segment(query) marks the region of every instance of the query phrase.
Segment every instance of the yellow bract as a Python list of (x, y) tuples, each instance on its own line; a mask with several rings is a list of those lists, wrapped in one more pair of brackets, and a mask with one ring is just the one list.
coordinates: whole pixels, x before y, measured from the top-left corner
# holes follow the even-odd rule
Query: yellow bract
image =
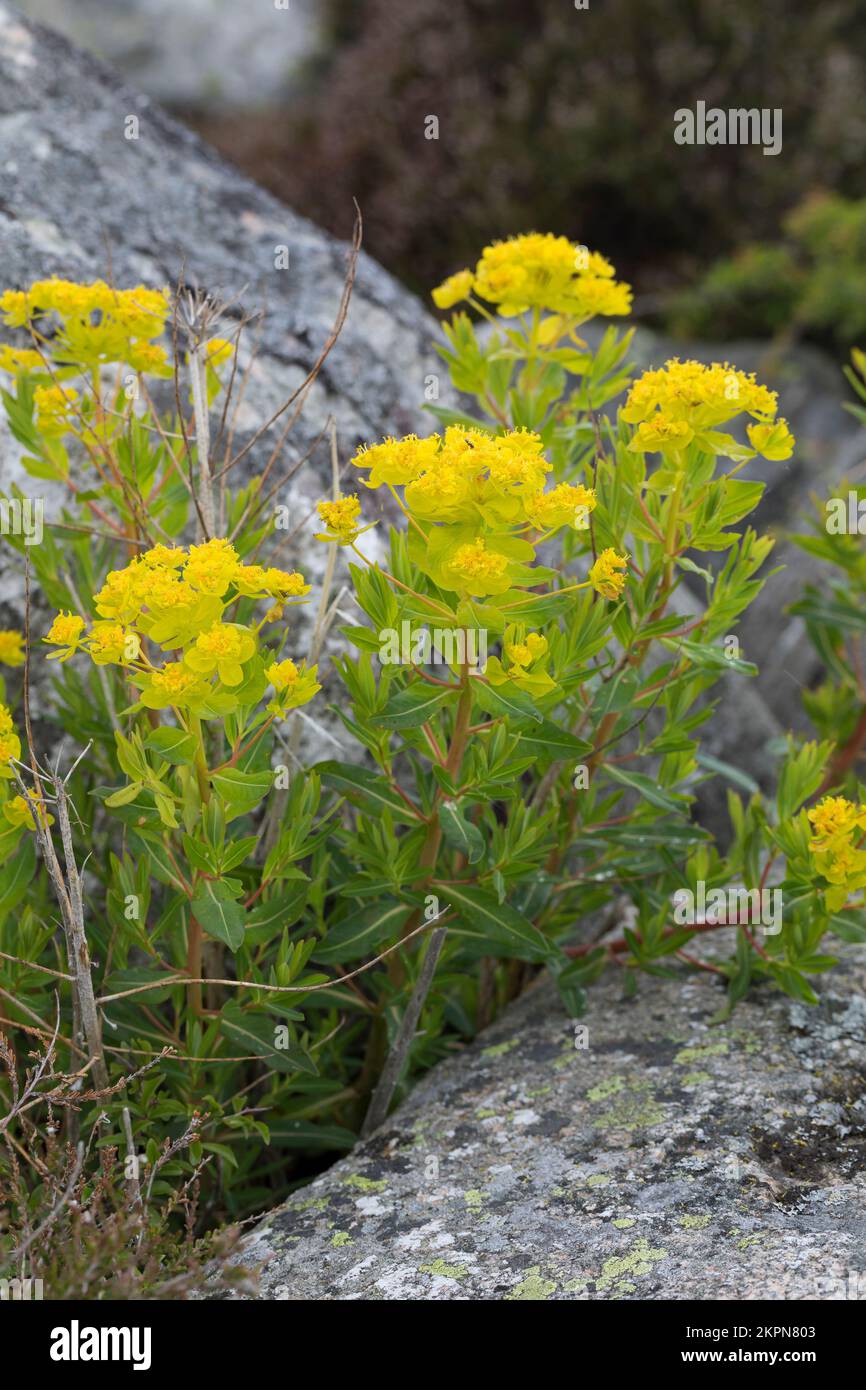
[(743, 372), (726, 363), (714, 363), (710, 366), (694, 361), (670, 359), (663, 369), (648, 370), (633, 384), (621, 412), (622, 419), (638, 427), (630, 446), (633, 451), (677, 455), (693, 441), (708, 452), (717, 453), (733, 448), (733, 457), (752, 457), (747, 447), (736, 448), (735, 442), (727, 437), (711, 434), (720, 426), (746, 413), (759, 423), (747, 427), (753, 450), (769, 459), (786, 459), (793, 453), (794, 440), (785, 421), (776, 417), (778, 405), (776, 393), (757, 382), (754, 375)]

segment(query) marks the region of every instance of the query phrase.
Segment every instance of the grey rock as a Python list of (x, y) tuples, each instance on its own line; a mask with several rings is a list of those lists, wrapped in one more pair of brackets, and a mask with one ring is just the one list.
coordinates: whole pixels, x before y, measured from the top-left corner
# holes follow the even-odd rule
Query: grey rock
[(144, 90), (168, 106), (209, 110), (251, 109), (286, 97), (320, 47), (322, 10), (315, 0), (257, 0), (256, 4), (234, 0), (91, 0), (21, 0), (19, 7), (29, 18), (48, 24), (80, 46), (112, 64)]
[(641, 981), (636, 998), (624, 999), (620, 978), (607, 978), (591, 990), (585, 1047), (549, 983), (542, 980), (467, 1050), (437, 1067), (369, 1140), (271, 1214), (249, 1236), (240, 1262), (259, 1271), (256, 1298), (291, 1300), (520, 1300), (837, 1299), (866, 1297), (866, 1056), (862, 958), (846, 948), (846, 961), (823, 981), (819, 1006), (810, 1010), (763, 986), (738, 1007), (730, 1023), (711, 1023), (723, 996), (713, 976)]
[[(179, 278), (229, 298), (238, 297), (245, 311), (265, 313), (247, 332), (239, 364), (249, 372), (236, 422), (235, 446), (241, 447), (305, 378), (327, 339), (337, 313), (348, 263), (347, 248), (248, 180), (157, 105), (61, 37), (0, 2), (0, 237), (2, 287), (22, 288), (35, 279), (56, 275), (75, 279), (112, 278), (117, 285), (174, 285)], [(336, 420), (341, 461), (345, 462), (358, 443), (430, 427), (420, 407), (428, 375), (442, 375), (442, 400), (448, 400), (447, 384), (434, 345), (434, 324), (419, 301), (362, 252), (350, 310), (341, 337), (310, 392), (284, 452), (284, 473), (311, 447), (331, 416)], [(315, 503), (331, 485), (329, 444), (325, 438), (274, 503), (289, 507), (290, 526), (302, 526), (294, 548), (281, 551), (281, 560), (302, 567), (314, 586), (324, 570), (326, 547), (313, 541)], [(62, 495), (26, 478), (4, 421), (0, 426), (0, 489), (13, 483), (45, 497), (46, 521), (57, 519)], [(23, 582), (18, 559), (0, 551), (0, 599), (3, 623), (20, 622)], [(252, 450), (244, 466), (247, 476), (264, 465), (273, 447), (275, 431)], [(288, 247), (288, 269), (276, 269), (278, 247)], [(137, 139), (126, 139), (130, 115), (138, 118)], [(303, 637), (316, 607), (303, 608)], [(379, 532), (370, 532), (369, 553), (376, 554)], [(346, 230), (351, 234), (354, 209), (346, 207)], [(370, 496), (364, 510), (373, 514), (376, 504)], [(338, 578), (346, 577), (341, 555)]]

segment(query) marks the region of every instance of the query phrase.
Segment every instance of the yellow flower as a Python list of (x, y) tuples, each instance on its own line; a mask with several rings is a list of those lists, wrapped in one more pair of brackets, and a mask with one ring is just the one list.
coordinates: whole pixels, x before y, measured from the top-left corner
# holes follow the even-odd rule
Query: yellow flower
[(21, 749), (20, 739), (15, 731), (10, 710), (4, 705), (0, 703), (0, 778), (9, 779), (14, 775), (10, 765), (11, 761), (20, 759)]
[(275, 690), (276, 699), (267, 706), (268, 711), (279, 716), (285, 716), (291, 710), (309, 702), (321, 688), (317, 678), (317, 665), (307, 669), (305, 663), (298, 666), (290, 659), (286, 659), (279, 663), (272, 663), (265, 671), (266, 677)]
[(146, 566), (163, 569), (176, 569), (184, 562), (186, 555), (184, 549), (177, 547), (170, 547), (163, 544), (158, 544), (140, 556), (141, 560)]
[(627, 569), (628, 557), (619, 555), (614, 549), (608, 548), (601, 552), (589, 571), (588, 578), (591, 585), (603, 597), (613, 600), (618, 599), (624, 590), (625, 582), (625, 574), (618, 571)]
[(558, 689), (556, 683), (546, 670), (548, 649), (547, 639), (542, 634), (534, 632), (525, 633), (523, 627), (508, 626), (505, 632), (502, 646), (503, 656), (509, 664), (507, 670), (496, 656), (489, 658), (485, 673), (487, 680), (494, 686), (512, 684), (538, 699)]
[(88, 648), (91, 657), (96, 665), (101, 666), (112, 664), (126, 665), (140, 656), (140, 643), (137, 633), (120, 624), (109, 621), (100, 621), (93, 624), (89, 637)]
[(142, 683), (141, 701), (148, 709), (163, 709), (171, 706), (182, 708), (199, 701), (207, 695), (208, 689), (203, 680), (179, 661), (167, 663), (163, 668), (151, 672)]
[(553, 531), (570, 524), (574, 529), (587, 529), (589, 514), (595, 509), (597, 502), (595, 491), (582, 486), (562, 483), (545, 493), (539, 493), (526, 499), (526, 512), (528, 520), (540, 529)]
[(55, 617), (47, 635), (43, 638), (44, 642), (62, 647), (64, 651), (51, 653), (49, 659), (67, 660), (80, 646), (85, 623), (83, 618), (74, 614), (61, 612)]
[(216, 337), (208, 341), (206, 345), (206, 352), (207, 362), (210, 367), (215, 368), (223, 365), (234, 356), (234, 344), (223, 338)]
[(445, 310), (468, 298), (472, 291), (474, 280), (471, 270), (465, 269), (450, 276), (439, 286), (432, 291), (432, 297), (435, 304), (439, 309)]
[(306, 582), (303, 575), (299, 572), (288, 572), (269, 566), (264, 572), (264, 584), (265, 592), (272, 597), (282, 599), (302, 597), (310, 592), (312, 586)]
[(184, 578), (187, 583), (200, 592), (220, 597), (224, 595), (241, 567), (239, 558), (233, 545), (226, 539), (212, 539), (204, 544), (190, 546), (189, 554), (184, 567)]
[(374, 489), (384, 484), (392, 486), (404, 486), (418, 477), (435, 463), (441, 444), (440, 435), (434, 435), (421, 439), (413, 433), (400, 440), (388, 437), (380, 444), (359, 449), (352, 460), (352, 466), (370, 470), (369, 478), (365, 482), (365, 486)]
[(474, 290), (481, 297), (496, 305), (500, 314), (508, 318), (524, 312), (529, 308), (547, 310), (581, 321), (596, 314), (619, 315), (629, 312), (632, 293), (627, 285), (612, 280), (613, 268), (604, 258), (553, 234), (532, 233), (496, 243), (484, 249), (475, 271)]
[[(3, 816), (10, 825), (16, 828), (23, 826), (35, 832), (36, 822), (31, 804), (23, 795), (19, 795), (2, 804), (2, 810)], [(48, 827), (54, 823), (54, 819), (41, 804), (37, 804), (37, 813), (42, 824)]]
[(675, 453), (687, 447), (694, 437), (694, 431), (686, 420), (671, 419), (660, 410), (647, 420), (641, 421), (629, 447), (636, 452), (652, 452)]
[(866, 806), (858, 806), (845, 798), (828, 796), (807, 812), (813, 831), (813, 838), (810, 842), (810, 849), (820, 851), (848, 836), (858, 828), (866, 829)]
[(15, 667), (24, 664), (25, 658), (23, 647), (23, 634), (15, 630), (0, 630), (0, 663)]
[(193, 671), (201, 675), (209, 675), (216, 671), (221, 682), (228, 687), (238, 686), (243, 680), (242, 665), (254, 655), (256, 646), (254, 637), (248, 629), (240, 625), (216, 623), (198, 636), (194, 646), (185, 656), (186, 665)]
[(321, 520), (327, 528), (327, 533), (317, 533), (316, 539), (347, 545), (353, 543), (360, 533), (360, 529), (357, 524), (360, 517), (361, 507), (357, 494), (319, 503), (317, 509)]
[(130, 345), (127, 357), (128, 365), (136, 372), (164, 377), (172, 376), (173, 370), (166, 351), (161, 345), (144, 341)]
[(141, 364), (136, 368), (165, 375), (168, 369), (163, 355), (149, 352), (146, 346), (163, 332), (170, 305), (167, 293), (140, 285), (126, 290), (117, 290), (100, 280), (87, 285), (60, 279), (37, 281), (25, 292), (7, 291), (0, 298), (0, 305), (9, 326), (25, 326), (53, 314), (58, 322), (50, 337), (50, 351), (57, 362), (89, 366), (111, 362)]
[(47, 436), (59, 436), (67, 432), (70, 426), (71, 415), (79, 394), (74, 388), (60, 386), (36, 387), (34, 394), (36, 417), (35, 422), (38, 429)]
[(694, 361), (670, 359), (664, 368), (645, 372), (632, 386), (621, 412), (622, 418), (628, 423), (655, 422), (660, 414), (662, 433), (672, 421), (684, 422), (695, 433), (716, 427), (745, 412), (765, 425), (775, 418), (777, 410), (777, 395), (757, 382), (754, 375), (737, 370), (727, 363), (714, 363), (710, 366)]
[(0, 350), (0, 369), (14, 374), (22, 372), (43, 370), (45, 366), (43, 359), (37, 351), (28, 349), (20, 349), (9, 346), (3, 346)]
[(782, 461), (788, 459), (793, 453), (795, 442), (787, 423), (783, 418), (772, 424), (757, 424), (748, 426), (747, 431), (750, 442), (757, 453), (771, 461)]

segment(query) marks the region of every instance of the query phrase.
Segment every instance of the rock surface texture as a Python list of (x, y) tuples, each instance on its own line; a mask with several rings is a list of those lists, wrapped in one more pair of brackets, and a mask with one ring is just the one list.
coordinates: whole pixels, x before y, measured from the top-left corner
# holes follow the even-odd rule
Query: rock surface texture
[(848, 961), (825, 979), (820, 1006), (810, 1010), (768, 990), (756, 992), (725, 1025), (710, 1024), (723, 996), (708, 974), (683, 982), (645, 979), (636, 998), (624, 1000), (619, 977), (592, 988), (588, 1014), (578, 1026), (564, 1015), (551, 987), (541, 982), (461, 1055), (441, 1064), (368, 1141), (277, 1210), (250, 1236), (244, 1262), (262, 1267), (258, 1297), (270, 1299), (375, 1300), (836, 1299), (866, 1297), (866, 1006), (862, 968)]
[(241, 4), (236, 0), (90, 0), (22, 0), (19, 7), (29, 17), (50, 25), (82, 47), (105, 59), (166, 105), (218, 111), (254, 107), (285, 96), (320, 45), (321, 8), (315, 0), (258, 0)]

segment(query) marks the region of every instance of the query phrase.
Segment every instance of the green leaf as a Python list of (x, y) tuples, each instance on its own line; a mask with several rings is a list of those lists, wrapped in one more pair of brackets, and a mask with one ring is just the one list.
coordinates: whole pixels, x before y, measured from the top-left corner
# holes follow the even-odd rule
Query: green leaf
[(666, 792), (648, 776), (630, 770), (626, 770), (619, 766), (605, 763), (605, 771), (612, 779), (638, 792), (642, 798), (660, 809), (670, 812), (683, 813), (683, 801)]
[(283, 1024), (275, 1021), (275, 1017), (243, 1009), (237, 1002), (230, 1002), (223, 1007), (220, 1019), (220, 1031), (235, 1045), (246, 1053), (251, 1053), (261, 1058), (270, 1067), (282, 1073), (292, 1073), (300, 1071), (313, 1076), (318, 1075), (317, 1067), (310, 1056), (285, 1036)]
[(143, 782), (133, 782), (121, 788), (105, 798), (104, 805), (111, 807), (120, 807), (129, 803), (135, 800), (143, 786)]
[(267, 768), (254, 772), (242, 772), (235, 768), (227, 768), (211, 774), (211, 783), (233, 815), (244, 814), (254, 809), (273, 787), (273, 771)]
[(542, 721), (542, 717), (536, 709), (529, 695), (511, 683), (503, 686), (493, 686), (480, 680), (475, 680), (472, 687), (479, 705), (488, 713), (494, 715), (506, 715), (516, 718), (530, 718), (539, 725)]
[(316, 765), (316, 769), (325, 784), (338, 791), (354, 802), (360, 802), (362, 809), (377, 814), (387, 809), (397, 819), (404, 822), (417, 823), (419, 819), (389, 785), (383, 777), (366, 768), (353, 764), (334, 761), (327, 761)]
[(722, 776), (735, 785), (740, 787), (751, 795), (760, 793), (760, 788), (757, 782), (745, 772), (729, 763), (703, 752), (699, 752), (696, 757), (697, 764), (706, 770)]
[(354, 912), (337, 925), (329, 930), (325, 940), (314, 949), (313, 959), (327, 963), (342, 963), (356, 960), (374, 953), (382, 946), (396, 940), (400, 929), (410, 910), (408, 905), (391, 902), (363, 908)]
[(434, 687), (420, 679), (396, 693), (387, 701), (384, 709), (375, 715), (375, 721), (386, 729), (393, 730), (417, 727), (428, 721), (445, 701), (458, 693), (452, 691)]
[(177, 765), (183, 765), (191, 763), (195, 754), (196, 742), (193, 736), (178, 728), (161, 727), (151, 731), (144, 740), (145, 747), (159, 754), (165, 761)]
[(592, 751), (592, 744), (575, 736), (548, 719), (542, 719), (538, 725), (520, 730), (521, 748), (532, 751), (539, 755), (547, 755), (555, 758), (566, 757), (582, 757)]
[(246, 936), (252, 946), (261, 944), (273, 938), (279, 932), (294, 925), (302, 915), (306, 904), (309, 885), (306, 881), (294, 882), (287, 888), (271, 897), (268, 901), (259, 903), (248, 911)]
[(222, 880), (204, 880), (198, 884), (191, 902), (191, 910), (204, 931), (224, 943), (235, 953), (243, 943), (245, 936), (245, 909), (234, 900), (236, 893)]
[(36, 861), (34, 842), (32, 835), (28, 835), (23, 842), (19, 851), (0, 871), (0, 920), (16, 907), (24, 896), (33, 877)]
[(470, 864), (474, 864), (483, 856), (485, 848), (484, 838), (478, 827), (468, 820), (454, 801), (444, 800), (439, 808), (439, 820), (443, 835), (448, 844), (462, 853)]
[(504, 902), (500, 904), (492, 894), (481, 889), (453, 884), (435, 884), (449, 906), (458, 910), (460, 921), (449, 926), (449, 933), (463, 938), (483, 954), (501, 957), (510, 957), (537, 962), (558, 960), (559, 954), (534, 925)]

